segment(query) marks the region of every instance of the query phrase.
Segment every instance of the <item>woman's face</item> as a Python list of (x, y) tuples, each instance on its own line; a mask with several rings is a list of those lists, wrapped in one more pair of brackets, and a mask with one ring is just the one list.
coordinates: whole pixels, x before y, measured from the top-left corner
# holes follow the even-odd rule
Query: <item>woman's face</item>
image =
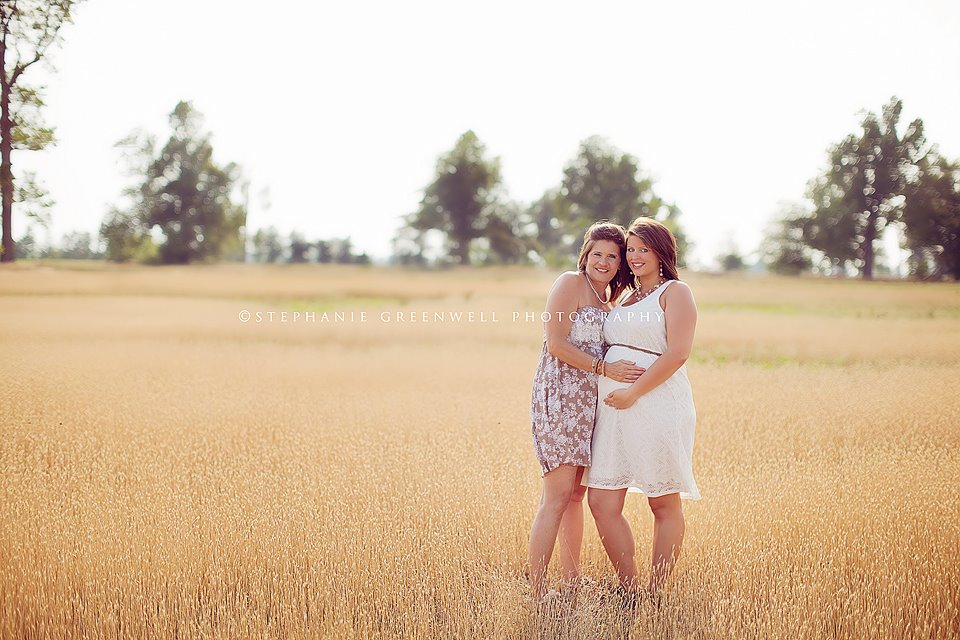
[(659, 260), (655, 253), (637, 236), (630, 234), (627, 239), (627, 254), (626, 258), (629, 268), (634, 275), (641, 279), (648, 276), (659, 274)]
[(607, 285), (616, 275), (621, 265), (621, 252), (619, 247), (615, 242), (608, 240), (596, 240), (587, 255), (586, 268), (587, 275), (595, 281)]

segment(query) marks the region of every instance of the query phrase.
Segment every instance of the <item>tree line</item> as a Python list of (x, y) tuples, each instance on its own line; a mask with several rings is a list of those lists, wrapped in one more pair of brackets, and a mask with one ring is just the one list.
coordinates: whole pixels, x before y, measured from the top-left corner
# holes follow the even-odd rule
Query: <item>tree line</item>
[(170, 114), (171, 136), (159, 149), (153, 136), (136, 130), (116, 144), (124, 152), (132, 182), (125, 192), (126, 206), (112, 208), (101, 225), (100, 236), (106, 247), (106, 259), (117, 262), (137, 261), (146, 263), (177, 264), (223, 260), (260, 262), (368, 264), (371, 260), (363, 253), (356, 253), (349, 238), (309, 240), (297, 230), (284, 237), (272, 225), (249, 236), (247, 229), (247, 183), (242, 180), (240, 169), (235, 163), (220, 165), (214, 161), (210, 134), (202, 129), (202, 117), (189, 102), (180, 101)]
[[(960, 279), (960, 160), (946, 158), (926, 136), (919, 117), (901, 131), (898, 127), (903, 105), (895, 96), (877, 113), (867, 112), (858, 130), (829, 147), (827, 167), (808, 183), (804, 201), (780, 210), (760, 249), (767, 268), (782, 273), (858, 274), (868, 280), (875, 275), (882, 233), (893, 224), (901, 230), (912, 277)], [(575, 156), (564, 165), (557, 183), (531, 204), (511, 200), (504, 186), (499, 158), (491, 157), (475, 133), (467, 130), (441, 158), (417, 208), (403, 217), (393, 241), (393, 261), (403, 264), (441, 264), (542, 263), (564, 266), (572, 261), (583, 230), (594, 220), (607, 219), (625, 225), (638, 216), (651, 216), (667, 224), (678, 238), (681, 262), (691, 244), (679, 222), (680, 208), (658, 196), (636, 157), (595, 136), (582, 141)], [(349, 238), (308, 240), (296, 230), (283, 238), (272, 226), (248, 237), (246, 187), (238, 165), (215, 163), (209, 134), (201, 129), (202, 118), (188, 102), (179, 102), (170, 116), (171, 136), (161, 147), (153, 136), (136, 131), (119, 143), (133, 180), (124, 193), (125, 202), (106, 213), (97, 242), (84, 233), (67, 234), (60, 247), (42, 247), (29, 229), (19, 242), (25, 256), (85, 257), (170, 264), (221, 260), (368, 263), (367, 255), (355, 253)], [(13, 208), (46, 227), (52, 202), (33, 174), (14, 177), (12, 152), (44, 149), (55, 142), (54, 130), (41, 119), (44, 87), (25, 84), (24, 74), (60, 42), (60, 29), (71, 22), (78, 0), (0, 1), (0, 200), (2, 211), (2, 262), (18, 257), (12, 231)], [(726, 269), (743, 268), (743, 258), (732, 252), (720, 260)]]
[(564, 166), (559, 184), (547, 190), (537, 201), (525, 206), (510, 199), (503, 185), (499, 158), (489, 157), (485, 146), (472, 130), (462, 134), (452, 149), (438, 159), (433, 180), (428, 184), (418, 209), (407, 215), (393, 241), (395, 259), (402, 264), (476, 264), (542, 262), (566, 265), (575, 257), (585, 229), (595, 220), (606, 219), (626, 226), (638, 216), (652, 216), (669, 226), (678, 239), (681, 261), (690, 245), (687, 236), (679, 223), (680, 209), (655, 193), (652, 179), (640, 170), (638, 158), (615, 147), (602, 137), (594, 136), (582, 141), (576, 156)]

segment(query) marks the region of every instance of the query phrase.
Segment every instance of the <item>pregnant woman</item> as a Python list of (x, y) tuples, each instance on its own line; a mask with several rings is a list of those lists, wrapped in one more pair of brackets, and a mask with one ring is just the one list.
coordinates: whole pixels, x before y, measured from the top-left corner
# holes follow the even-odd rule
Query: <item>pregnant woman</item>
[(605, 312), (624, 289), (629, 274), (623, 263), (625, 232), (619, 225), (601, 222), (593, 225), (586, 232), (579, 256), (578, 271), (565, 272), (555, 282), (548, 296), (545, 313), (550, 317), (544, 324), (545, 338), (533, 384), (531, 415), (534, 449), (542, 471), (542, 498), (531, 530), (529, 551), (530, 579), (534, 596), (539, 602), (545, 594), (547, 569), (559, 532), (562, 576), (566, 583), (576, 582), (583, 529), (582, 501), (586, 488), (580, 485), (583, 470), (591, 464), (591, 440), (598, 402), (597, 379), (603, 375), (625, 384), (636, 381), (642, 372), (631, 360), (603, 361), (603, 339), (601, 333)]
[(609, 312), (602, 331), (609, 346), (605, 358), (609, 361), (630, 358), (647, 370), (636, 381), (626, 383), (606, 378), (600, 379), (598, 392), (600, 400), (592, 447), (592, 465), (585, 484), (590, 487), (588, 501), (605, 549), (618, 574), (622, 588), (632, 592), (638, 589), (634, 537), (622, 512), (627, 491), (645, 493), (654, 517), (652, 564), (646, 593), (657, 596), (679, 555), (684, 532), (684, 519), (680, 499), (701, 499), (691, 468), (696, 416), (693, 399), (684, 364), (691, 351), (698, 311), (689, 286), (678, 280), (676, 240), (663, 224), (642, 216), (628, 229), (626, 262), (633, 275), (629, 293)]

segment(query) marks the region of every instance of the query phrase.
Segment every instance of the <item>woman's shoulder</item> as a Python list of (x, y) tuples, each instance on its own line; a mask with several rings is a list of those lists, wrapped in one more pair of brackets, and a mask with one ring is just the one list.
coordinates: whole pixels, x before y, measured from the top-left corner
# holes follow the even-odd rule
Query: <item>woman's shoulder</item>
[(672, 291), (675, 293), (682, 291), (688, 294), (692, 294), (692, 290), (686, 282), (676, 279), (668, 281), (670, 286), (665, 288), (664, 295), (666, 295)]
[(662, 302), (661, 307), (664, 308), (664, 306), (674, 300), (681, 301), (685, 301), (690, 304), (694, 304), (694, 299), (692, 289), (686, 282), (679, 280), (671, 280), (664, 290), (661, 295)]
[(580, 279), (581, 273), (577, 271), (566, 271), (558, 276), (554, 284), (554, 288), (561, 288), (565, 290), (569, 290), (582, 284), (581, 277)]
[(583, 283), (579, 273), (575, 271), (569, 271), (561, 274), (556, 280), (551, 288), (548, 298), (548, 305), (552, 301), (565, 307), (571, 307), (575, 309), (578, 306), (577, 301), (581, 298)]

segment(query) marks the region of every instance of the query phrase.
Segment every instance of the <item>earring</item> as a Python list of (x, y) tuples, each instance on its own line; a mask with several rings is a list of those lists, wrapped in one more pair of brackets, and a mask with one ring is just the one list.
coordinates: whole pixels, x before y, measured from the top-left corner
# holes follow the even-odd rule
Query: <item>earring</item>
[(663, 278), (663, 274), (662, 261), (659, 265), (659, 274), (661, 278)]

